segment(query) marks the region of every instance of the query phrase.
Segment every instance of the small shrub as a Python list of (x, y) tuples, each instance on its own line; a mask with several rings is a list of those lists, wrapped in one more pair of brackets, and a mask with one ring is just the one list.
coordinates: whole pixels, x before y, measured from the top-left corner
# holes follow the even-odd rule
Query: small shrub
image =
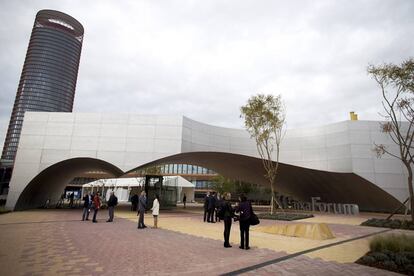
[(5, 209), (2, 205), (0, 208), (0, 214), (4, 214), (12, 211)]
[(376, 261), (377, 260), (373, 257), (368, 255), (363, 256), (360, 260), (360, 262), (363, 264), (370, 265), (375, 263)]
[(365, 221), (360, 224), (363, 226), (381, 227), (384, 228), (401, 229), (405, 229), (414, 230), (414, 225), (412, 221), (408, 221), (404, 220), (402, 221), (398, 219), (391, 220), (381, 219), (372, 218)]
[(386, 249), (381, 252), (385, 254), (389, 257), (390, 260), (394, 260), (395, 258), (396, 253), (393, 252), (393, 251)]
[(414, 252), (414, 237), (405, 235), (396, 235), (392, 234), (390, 235), (376, 236), (371, 240), (370, 245), (370, 250), (373, 252), (382, 252), (388, 250), (394, 252), (401, 252), (405, 251)]
[(411, 275), (414, 274), (414, 266), (413, 264), (409, 264), (405, 266), (404, 267), (404, 268), (406, 272), (407, 273)]
[(395, 262), (390, 260), (386, 261), (384, 261), (383, 264), (384, 268), (388, 270), (392, 270), (391, 271), (397, 270), (398, 267), (397, 266)]
[(286, 221), (300, 220), (301, 219), (310, 218), (314, 216), (311, 214), (307, 214), (289, 213), (276, 213), (274, 214), (257, 214), (258, 218), (263, 219), (281, 220)]
[(409, 224), (408, 221), (405, 220), (401, 222), (401, 229), (408, 229), (409, 228)]
[(402, 254), (397, 253), (394, 258), (395, 262), (399, 267), (403, 267), (409, 264), (411, 264), (410, 260)]
[(410, 252), (406, 251), (405, 252), (401, 252), (399, 253), (408, 259), (414, 262), (414, 252)]
[(389, 261), (389, 259), (388, 255), (385, 254), (381, 252), (374, 252), (369, 255), (374, 258), (377, 262), (380, 262)]
[(397, 220), (394, 220), (390, 221), (390, 228), (395, 229), (400, 229), (401, 227), (401, 221)]

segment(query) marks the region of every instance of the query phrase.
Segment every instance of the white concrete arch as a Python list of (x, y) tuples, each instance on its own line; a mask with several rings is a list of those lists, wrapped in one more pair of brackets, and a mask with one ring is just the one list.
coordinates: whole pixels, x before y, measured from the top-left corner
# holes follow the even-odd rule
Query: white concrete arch
[[(219, 127), (198, 122), (182, 116), (161, 116), (130, 114), (27, 112), (25, 116), (7, 202), (6, 206), (13, 209), (21, 193), (32, 180), (44, 169), (65, 160), (75, 158), (89, 158), (98, 159), (114, 165), (124, 172), (162, 158), (182, 153), (201, 152), (222, 152), (257, 157), (256, 146), (245, 130)], [(405, 200), (408, 194), (404, 169), (398, 160), (385, 156), (379, 160), (372, 150), (374, 142), (386, 144), (393, 148), (392, 141), (384, 134), (380, 132), (378, 122), (368, 121), (346, 121), (319, 127), (299, 129), (289, 129), (282, 144), (280, 160), (283, 164), (335, 173), (352, 173), (379, 187), (400, 201)]]

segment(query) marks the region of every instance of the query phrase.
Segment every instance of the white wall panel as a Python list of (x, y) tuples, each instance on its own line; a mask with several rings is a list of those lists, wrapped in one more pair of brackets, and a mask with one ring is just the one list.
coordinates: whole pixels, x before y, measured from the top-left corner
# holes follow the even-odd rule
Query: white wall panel
[(101, 125), (99, 124), (90, 124), (84, 123), (82, 124), (75, 124), (73, 128), (73, 136), (76, 137), (99, 137)]
[[(179, 116), (158, 116), (133, 114), (65, 113), (26, 112), (10, 190), (12, 198), (20, 193), (26, 184), (43, 169), (57, 162), (68, 158), (85, 157), (98, 158), (113, 164), (125, 171), (158, 159), (182, 152), (201, 151), (221, 151), (258, 157), (255, 142), (245, 130), (212, 126)], [(388, 137), (379, 131), (378, 122), (358, 121), (346, 121), (325, 126), (288, 130), (281, 145), (280, 161), (297, 166), (334, 172), (354, 172), (375, 184), (385, 186), (392, 193), (400, 198), (405, 196), (404, 184), (403, 169), (399, 161), (389, 155), (378, 159), (372, 151), (374, 142), (388, 145), (397, 150)]]
[(71, 136), (56, 136), (48, 135), (50, 136), (45, 136), (45, 138), (43, 148), (46, 149), (60, 149), (69, 150), (71, 146)]
[(17, 154), (18, 156), (20, 148), (23, 149), (42, 149), (44, 144), (45, 136), (35, 135), (22, 135), (19, 142)]

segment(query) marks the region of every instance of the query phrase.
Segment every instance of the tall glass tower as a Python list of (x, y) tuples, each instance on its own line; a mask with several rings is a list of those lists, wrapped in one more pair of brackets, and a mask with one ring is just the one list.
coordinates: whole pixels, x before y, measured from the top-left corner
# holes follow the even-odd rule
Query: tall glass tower
[(77, 20), (70, 16), (61, 12), (52, 10), (42, 10), (37, 13), (31, 35), (26, 55), (9, 124), (1, 159), (3, 165), (8, 164), (12, 166), (16, 153), (21, 131), (23, 119), (25, 111), (72, 112), (84, 31), (83, 27)]

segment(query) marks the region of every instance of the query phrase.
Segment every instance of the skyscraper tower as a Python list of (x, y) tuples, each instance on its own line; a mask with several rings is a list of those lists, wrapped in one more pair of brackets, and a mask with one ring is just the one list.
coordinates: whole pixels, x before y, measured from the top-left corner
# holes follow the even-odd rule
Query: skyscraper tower
[(12, 165), (14, 161), (20, 136), (23, 119), (25, 111), (70, 112), (72, 111), (84, 32), (83, 27), (76, 19), (62, 12), (51, 10), (42, 10), (37, 13), (31, 35), (26, 55), (9, 124), (1, 158), (3, 166), (6, 164)]

